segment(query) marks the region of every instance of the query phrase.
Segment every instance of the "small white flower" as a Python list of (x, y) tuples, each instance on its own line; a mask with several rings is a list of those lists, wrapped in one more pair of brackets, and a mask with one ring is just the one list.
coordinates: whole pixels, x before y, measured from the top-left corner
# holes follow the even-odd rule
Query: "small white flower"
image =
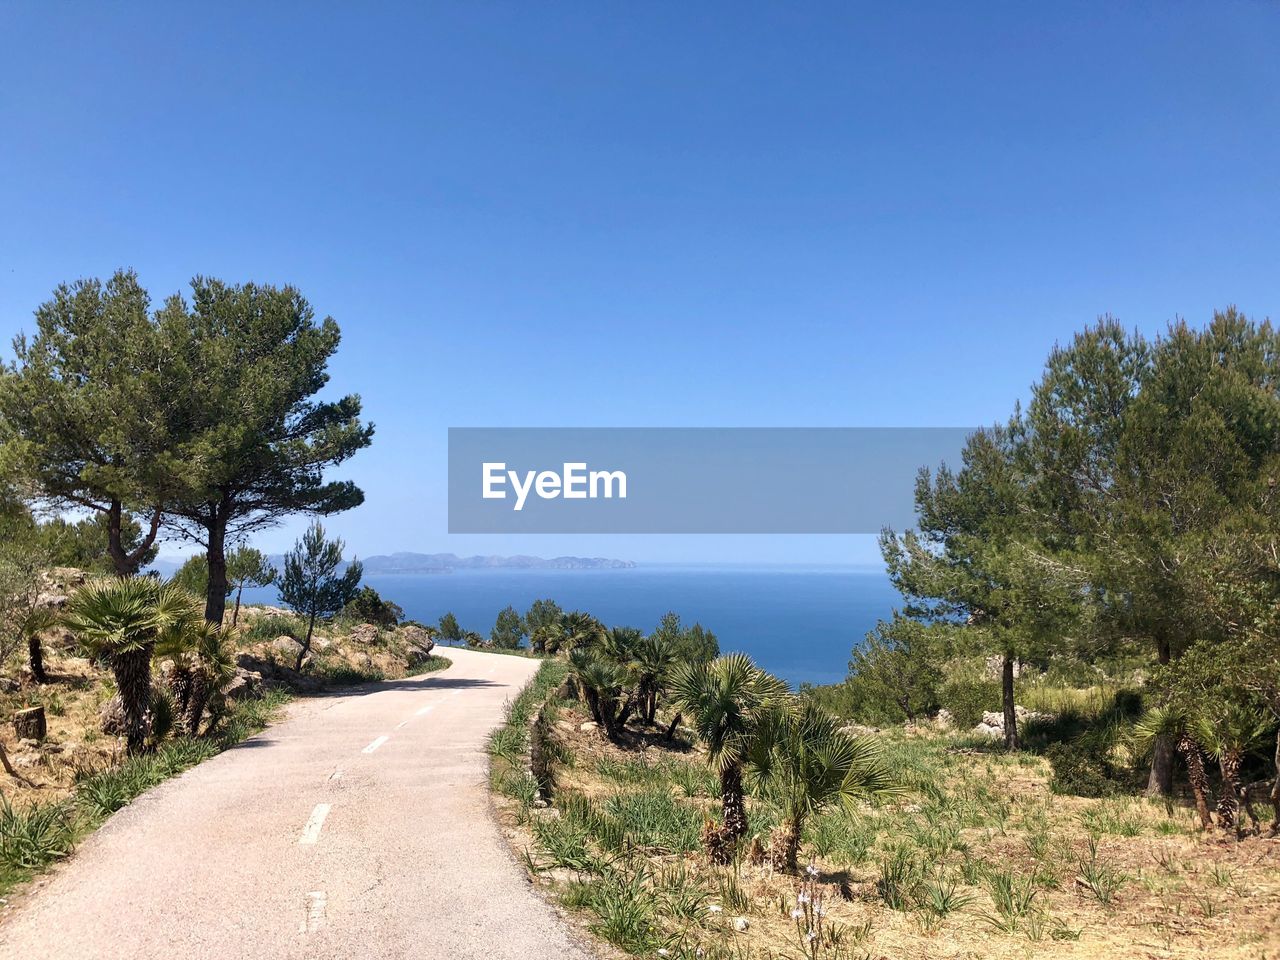
[(815, 932), (811, 929), (807, 934), (807, 941), (811, 942), (817, 939)]
[(713, 904), (708, 907), (709, 912), (714, 913), (718, 913), (722, 912), (722, 907), (719, 905)]
[(796, 908), (791, 911), (791, 917), (794, 919), (799, 919), (804, 916), (804, 912), (801, 908)]
[(807, 868), (807, 873), (811, 876), (816, 876), (818, 872), (816, 866), (811, 863)]
[(802, 904), (810, 902), (810, 897), (808, 893), (801, 891), (797, 896), (797, 902)]
[(667, 956), (670, 954), (666, 948), (659, 948), (657, 952), (659, 956)]

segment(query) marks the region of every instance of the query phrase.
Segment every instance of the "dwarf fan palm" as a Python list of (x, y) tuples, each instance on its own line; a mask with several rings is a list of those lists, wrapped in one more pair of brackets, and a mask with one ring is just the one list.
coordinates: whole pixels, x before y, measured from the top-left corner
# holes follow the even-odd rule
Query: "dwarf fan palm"
[(1212, 818), (1208, 802), (1209, 782), (1204, 763), (1203, 748), (1195, 736), (1193, 729), (1196, 725), (1187, 712), (1174, 705), (1154, 707), (1141, 717), (1135, 726), (1133, 733), (1135, 745), (1142, 750), (1155, 746), (1162, 737), (1173, 743), (1177, 752), (1181, 755), (1187, 768), (1188, 776), (1202, 830), (1212, 826)]
[(1196, 736), (1217, 759), (1222, 779), (1222, 785), (1217, 806), (1219, 826), (1224, 830), (1239, 829), (1237, 822), (1243, 793), (1240, 777), (1240, 770), (1246, 752), (1273, 728), (1273, 722), (1266, 714), (1248, 705), (1226, 702), (1216, 711), (1214, 716), (1198, 716), (1195, 721)]
[(555, 649), (547, 648), (547, 652), (569, 651), (594, 645), (605, 636), (606, 630), (601, 622), (589, 614), (579, 611), (573, 611), (562, 616), (558, 635), (554, 637)]
[(107, 662), (114, 676), (122, 705), (128, 753), (135, 754), (143, 749), (147, 728), (147, 716), (151, 701), (151, 658), (156, 643), (162, 633), (186, 613), (190, 601), (182, 591), (159, 584), (150, 578), (130, 577), (92, 583), (80, 589), (70, 600), (63, 621), (91, 656)]
[(617, 736), (619, 700), (626, 678), (624, 670), (617, 664), (600, 656), (592, 650), (581, 648), (569, 652), (570, 673), (582, 691), (595, 722), (599, 724), (611, 739)]
[(806, 818), (837, 802), (848, 808), (870, 796), (895, 794), (898, 790), (879, 744), (869, 738), (852, 736), (840, 730), (836, 718), (811, 703), (797, 705), (783, 705), (765, 714), (749, 747), (746, 765), (749, 786), (776, 800), (781, 811), (781, 822), (771, 838), (769, 856), (775, 869), (795, 870), (802, 831)]
[(668, 635), (656, 633), (639, 639), (631, 650), (630, 666), (636, 681), (637, 694), (644, 723), (653, 724), (655, 720), (658, 693), (665, 689), (670, 674), (678, 659), (675, 643)]
[(708, 762), (720, 779), (722, 811), (722, 823), (718, 830), (705, 832), (704, 841), (712, 858), (724, 863), (731, 859), (733, 849), (747, 831), (747, 818), (744, 799), (743, 770), (754, 738), (761, 723), (791, 696), (784, 682), (760, 669), (746, 655), (734, 653), (709, 662), (678, 665), (668, 685), (674, 703), (689, 718), (694, 731), (707, 747)]
[(239, 634), (238, 628), (221, 626), (206, 621), (202, 616), (198, 598), (187, 593), (187, 607), (182, 609), (179, 598), (175, 598), (174, 614), (158, 638), (155, 650), (155, 656), (171, 658), (175, 666), (170, 685), (176, 697), (177, 714), (186, 733), (194, 736), (198, 733), (205, 708), (213, 694), (220, 690), (234, 676), (235, 662), (232, 655), (233, 638)]

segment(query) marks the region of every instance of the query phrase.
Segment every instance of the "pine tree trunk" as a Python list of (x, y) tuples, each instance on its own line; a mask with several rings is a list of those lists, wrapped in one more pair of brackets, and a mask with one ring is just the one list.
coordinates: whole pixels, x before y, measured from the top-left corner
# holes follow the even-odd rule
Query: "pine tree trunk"
[(33, 678), (37, 683), (43, 684), (49, 681), (44, 666), (42, 641), (38, 634), (33, 632), (27, 636), (29, 663)]
[(1014, 687), (1014, 675), (1015, 661), (1013, 655), (1005, 654), (1002, 663), (1002, 692), (1005, 748), (1012, 751), (1018, 749), (1019, 745)]
[(1274, 758), (1274, 770), (1275, 778), (1269, 796), (1273, 809), (1273, 822), (1271, 826), (1272, 834), (1280, 833), (1280, 731), (1277, 731)]
[(141, 649), (112, 656), (111, 665), (121, 699), (125, 728), (127, 751), (131, 756), (143, 752), (148, 726), (148, 714), (151, 704), (151, 664), (152, 644), (147, 644)]
[[(1152, 763), (1146, 791), (1148, 796), (1171, 796), (1173, 792), (1175, 737), (1170, 734), (1161, 734), (1156, 737), (1153, 747)], [(1157, 640), (1158, 663), (1166, 665), (1171, 661), (1171, 651), (1168, 642), (1164, 640)]]
[(301, 672), (304, 660), (310, 649), (316, 617), (316, 613), (312, 612), (309, 619), (307, 632), (305, 640), (302, 645), (295, 666), (295, 670)]
[(207, 527), (208, 539), (207, 549), (208, 583), (206, 597), (205, 620), (220, 625), (223, 620), (227, 590), (227, 578), (225, 548), (226, 528), (225, 520), (217, 519)]
[(1198, 743), (1190, 736), (1184, 733), (1177, 738), (1177, 750), (1182, 756), (1188, 772), (1188, 777), (1193, 794), (1202, 829), (1209, 829), (1212, 825), (1212, 818), (1208, 802), (1209, 784), (1208, 777), (1205, 769), (1203, 756)]

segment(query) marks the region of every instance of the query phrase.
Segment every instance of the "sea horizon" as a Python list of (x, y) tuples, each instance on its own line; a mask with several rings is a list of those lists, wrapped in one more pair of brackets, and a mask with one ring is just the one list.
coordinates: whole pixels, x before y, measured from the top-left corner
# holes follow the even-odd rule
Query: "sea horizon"
[[(608, 626), (633, 626), (649, 632), (669, 610), (678, 613), (686, 626), (696, 622), (715, 633), (722, 652), (740, 651), (794, 685), (840, 682), (846, 675), (850, 653), (880, 619), (888, 618), (901, 601), (883, 569), (868, 565), (638, 562), (631, 568), (578, 570), (504, 568), (370, 574), (363, 579), (385, 598), (402, 606), (406, 618), (434, 624), (445, 612), (452, 612), (464, 628), (487, 636), (499, 611), (509, 605), (522, 614), (535, 599), (552, 598), (566, 610), (581, 609), (601, 619)], [(245, 592), (244, 602), (275, 603), (279, 600), (273, 587)]]

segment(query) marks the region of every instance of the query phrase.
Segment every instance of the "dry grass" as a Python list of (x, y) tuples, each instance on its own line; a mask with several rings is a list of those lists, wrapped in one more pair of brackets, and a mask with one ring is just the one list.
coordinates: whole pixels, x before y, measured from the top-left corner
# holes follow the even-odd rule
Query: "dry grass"
[[(71, 795), (77, 781), (91, 771), (115, 767), (124, 757), (123, 743), (117, 738), (100, 732), (99, 710), (116, 692), (110, 673), (76, 654), (75, 649), (55, 631), (46, 645), (46, 667), (51, 682), (39, 686), (23, 676), (16, 661), (0, 671), (0, 676), (18, 684), (16, 691), (0, 694), (0, 740), (25, 783), (0, 774), (0, 795), (19, 810), (31, 803), (56, 801)], [(407, 676), (407, 646), (395, 630), (383, 631), (375, 642), (366, 644), (351, 643), (323, 627), (316, 633), (313, 662), (304, 673), (314, 687)], [(255, 623), (269, 618), (284, 625), (283, 611), (245, 606), (241, 611), (240, 625), (246, 628), (246, 642), (238, 651), (269, 665), (292, 668), (296, 653), (289, 643), (255, 639), (251, 633)], [(45, 706), (48, 733), (44, 742), (35, 746), (20, 744), (8, 719), (17, 710), (32, 706)], [(431, 666), (438, 668), (448, 662), (437, 659)]]
[[(910, 795), (899, 801), (850, 814), (824, 813), (806, 829), (804, 851), (816, 867), (827, 927), (818, 946), (807, 944), (794, 916), (802, 880), (745, 864), (714, 869), (697, 850), (696, 829), (716, 805), (714, 787), (696, 750), (666, 747), (657, 736), (637, 736), (623, 747), (579, 727), (587, 718), (572, 704), (564, 704), (555, 725), (565, 759), (552, 808), (540, 809), (529, 795), (510, 790), (499, 806), (530, 869), (587, 928), (625, 953), (647, 955), (760, 958), (789, 957), (997, 958), (1054, 957), (1262, 958), (1280, 952), (1280, 842), (1260, 837), (1237, 842), (1197, 834), (1191, 810), (1130, 797), (1095, 800), (1051, 794), (1048, 765), (1031, 754), (1008, 755), (953, 735), (889, 732), (882, 735)], [(752, 830), (765, 834), (777, 817), (768, 803), (751, 802)]]

